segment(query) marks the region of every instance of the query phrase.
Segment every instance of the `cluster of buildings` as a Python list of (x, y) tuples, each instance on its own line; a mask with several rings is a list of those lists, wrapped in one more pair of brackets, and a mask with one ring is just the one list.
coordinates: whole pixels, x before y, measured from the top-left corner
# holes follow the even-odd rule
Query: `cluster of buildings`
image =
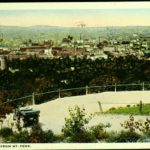
[(110, 40), (100, 38), (96, 39), (83, 39), (80, 34), (80, 38), (76, 40), (71, 36), (70, 35), (62, 39), (61, 43), (59, 44), (55, 44), (54, 41), (50, 40), (44, 40), (42, 44), (36, 43), (35, 43), (30, 40), (18, 49), (12, 50), (6, 47), (0, 47), (0, 56), (6, 55), (9, 59), (19, 58), (22, 59), (25, 59), (29, 57), (34, 56), (41, 58), (56, 58), (68, 56), (71, 57), (76, 56), (81, 58), (86, 56), (88, 58), (95, 59), (99, 58), (99, 59), (103, 58), (106, 59), (109, 57), (116, 57), (129, 55), (131, 54), (136, 56), (140, 58), (146, 58), (146, 59), (150, 57), (150, 36), (146, 35), (138, 35), (134, 34), (132, 39), (128, 40), (124, 40), (108, 39)]

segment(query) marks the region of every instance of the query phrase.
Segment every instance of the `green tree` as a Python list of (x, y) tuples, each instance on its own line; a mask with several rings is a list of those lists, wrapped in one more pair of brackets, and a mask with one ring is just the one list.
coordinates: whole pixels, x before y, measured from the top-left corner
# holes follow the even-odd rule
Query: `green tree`
[(85, 125), (89, 123), (89, 122), (92, 118), (92, 115), (88, 116), (86, 116), (86, 113), (84, 108), (80, 109), (81, 108), (77, 106), (76, 105), (74, 109), (69, 108), (71, 109), (69, 109), (69, 113), (70, 117), (69, 118), (65, 118), (65, 125), (62, 130), (63, 133), (65, 137), (69, 138), (71, 142), (90, 142), (95, 141), (95, 138), (93, 134), (86, 129)]

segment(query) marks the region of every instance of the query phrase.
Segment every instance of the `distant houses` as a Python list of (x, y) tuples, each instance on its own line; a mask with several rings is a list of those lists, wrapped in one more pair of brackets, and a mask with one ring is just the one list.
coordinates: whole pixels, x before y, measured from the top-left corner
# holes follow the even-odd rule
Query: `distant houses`
[(117, 57), (121, 56), (132, 55), (131, 54), (139, 57), (140, 58), (144, 58), (142, 57), (149, 58), (150, 56), (150, 36), (144, 36), (136, 34), (132, 34), (134, 35), (128, 39), (124, 40), (122, 39), (112, 38), (106, 39), (108, 38), (102, 38), (98, 37), (97, 39), (95, 38), (84, 38), (80, 36), (79, 39), (74, 39), (74, 37), (70, 35), (69, 35), (58, 42), (55, 42), (52, 40), (47, 39), (42, 42), (34, 42), (30, 39), (22, 43), (19, 48), (10, 49), (6, 47), (0, 47), (0, 55), (7, 55), (9, 59), (14, 59), (18, 58), (20, 59), (24, 59), (35, 56), (41, 58), (56, 58), (68, 56), (70, 57), (74, 57), (74, 56), (82, 58), (85, 56), (87, 58), (91, 58), (92, 60), (99, 59), (108, 59), (108, 57)]

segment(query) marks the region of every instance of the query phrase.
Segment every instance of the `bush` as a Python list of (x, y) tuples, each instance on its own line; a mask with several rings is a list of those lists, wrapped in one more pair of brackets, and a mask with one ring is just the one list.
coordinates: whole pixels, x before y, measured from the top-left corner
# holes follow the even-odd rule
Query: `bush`
[(116, 109), (117, 108), (113, 107), (108, 110), (111, 111), (112, 111)]
[(54, 142), (60, 143), (61, 142), (65, 142), (65, 139), (64, 134), (56, 134), (58, 135), (54, 135), (54, 137), (56, 141)]
[(145, 119), (147, 120), (141, 123), (137, 122), (138, 123), (138, 127), (139, 131), (140, 131), (148, 136), (150, 136), (150, 119), (148, 117)]
[(116, 132), (112, 132), (108, 133), (108, 136), (106, 140), (108, 142), (116, 142), (114, 143), (122, 142), (120, 143), (124, 142), (126, 143), (127, 142), (138, 142), (141, 138), (141, 136), (135, 132), (123, 131), (122, 131), (118, 133)]
[(121, 122), (121, 126), (128, 130), (130, 132), (135, 132), (135, 131), (137, 128), (136, 124), (134, 120), (134, 116), (133, 118), (132, 114), (129, 118), (129, 120), (127, 120), (122, 124)]
[(83, 143), (90, 143), (94, 142), (95, 143), (96, 142), (96, 138), (93, 133), (87, 130), (84, 130), (84, 131), (77, 134), (75, 134), (72, 136), (71, 136), (69, 141), (68, 142)]
[(25, 130), (26, 131), (22, 131), (18, 133), (16, 133), (9, 138), (8, 140), (12, 143), (51, 143), (55, 141), (57, 139), (54, 136), (53, 132), (51, 130), (43, 131), (40, 125), (37, 125), (33, 126), (30, 133), (29, 132)]
[(118, 135), (118, 136), (115, 137), (115, 142), (137, 142), (141, 137), (138, 133), (134, 132), (125, 131), (121, 131)]
[(43, 131), (40, 125), (39, 124), (34, 126), (33, 126), (31, 131), (30, 138), (30, 142), (33, 143), (51, 143), (55, 141), (54, 135), (52, 131), (51, 130)]
[(109, 136), (108, 135), (106, 132), (107, 131), (103, 129), (111, 126), (110, 125), (110, 124), (105, 125), (101, 123), (95, 126), (93, 126), (90, 128), (92, 132), (96, 138), (96, 139), (100, 140), (105, 139)]
[(55, 140), (54, 133), (50, 130), (46, 130), (48, 131), (43, 131), (42, 135), (42, 139), (41, 142), (44, 143), (51, 143), (55, 142), (56, 138)]
[(81, 109), (77, 106), (76, 105), (73, 111), (73, 109), (69, 109), (69, 113), (70, 117), (69, 118), (65, 118), (65, 125), (62, 130), (62, 131), (64, 135), (68, 140), (70, 142), (90, 142), (95, 141), (95, 138), (92, 133), (85, 128), (85, 124), (88, 124), (91, 119), (92, 116), (87, 117), (85, 111), (85, 109), (83, 108)]
[(123, 123), (120, 125), (129, 131), (130, 132), (135, 132), (137, 130), (143, 133), (144, 134), (150, 135), (150, 119), (146, 118), (146, 121), (142, 122), (144, 121), (135, 121), (133, 116), (131, 115), (129, 120), (127, 120)]
[(30, 136), (28, 132), (29, 131), (21, 131), (20, 133), (16, 133), (8, 138), (9, 142), (14, 143), (30, 143)]
[(147, 135), (142, 136), (139, 140), (138, 142), (150, 142), (150, 136), (146, 134)]
[(116, 141), (118, 134), (117, 132), (113, 131), (109, 132), (107, 134), (106, 142), (116, 142)]
[(9, 137), (9, 136), (13, 135), (13, 132), (11, 128), (5, 127), (4, 129), (3, 127), (0, 131), (0, 135), (5, 138)]
[(74, 110), (70, 109), (69, 108), (69, 112), (70, 118), (65, 118), (65, 125), (62, 130), (62, 131), (66, 137), (71, 136), (72, 136), (77, 133), (83, 132), (85, 129), (85, 124), (88, 124), (91, 118), (92, 117), (86, 117), (85, 109), (83, 107), (82, 111), (78, 106), (75, 106)]

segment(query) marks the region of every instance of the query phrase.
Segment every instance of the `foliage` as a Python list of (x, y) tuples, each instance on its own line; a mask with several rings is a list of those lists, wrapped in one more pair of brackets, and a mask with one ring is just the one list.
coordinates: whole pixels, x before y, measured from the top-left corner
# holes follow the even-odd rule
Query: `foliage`
[(137, 115), (149, 115), (150, 113), (150, 104), (143, 104), (142, 107), (142, 111), (140, 114), (139, 110), (139, 106), (137, 105), (132, 106), (128, 107), (130, 106), (126, 107), (112, 108), (105, 112), (105, 113), (109, 113), (114, 114), (112, 113), (117, 114), (122, 114)]
[(121, 131), (121, 132), (113, 136), (113, 139), (111, 136), (110, 140), (111, 138), (111, 142), (137, 142), (141, 137), (141, 135), (137, 134), (139, 133), (126, 131)]
[[(110, 132), (107, 140), (109, 142), (128, 142), (147, 141), (150, 139), (149, 132), (150, 134), (150, 121), (147, 117), (146, 121), (142, 122), (144, 121), (135, 121), (134, 117), (131, 115), (128, 120), (127, 120), (122, 123), (121, 124), (122, 128), (123, 126), (125, 130), (126, 128), (126, 131), (122, 131), (119, 133), (110, 134)], [(139, 134), (140, 131), (143, 134)]]
[(67, 137), (66, 140), (66, 142), (68, 142), (71, 143), (69, 142), (74, 143), (96, 143), (97, 141), (97, 140), (94, 134), (91, 132), (87, 130), (84, 130), (84, 131), (77, 133), (73, 134), (71, 137)]
[[(8, 61), (9, 68), (16, 70), (12, 72), (8, 70), (0, 70), (0, 101), (6, 101), (7, 99), (11, 99), (24, 96), (25, 95), (29, 95), (35, 92), (47, 92), (47, 91), (67, 88), (71, 88), (84, 86), (89, 85), (89, 86), (119, 83), (137, 83), (145, 81), (145, 82), (149, 82), (149, 60), (140, 60), (134, 56), (127, 56), (125, 57), (113, 58), (105, 60), (106, 59), (98, 59), (94, 60), (83, 58), (74, 57), (72, 60), (70, 57), (57, 58), (49, 59), (45, 59), (34, 57), (28, 58), (24, 60), (14, 59)], [(44, 95), (38, 100), (38, 103), (41, 103), (47, 100), (53, 99), (53, 97), (49, 97)], [(117, 90), (130, 90), (134, 87), (123, 87), (119, 86)], [(62, 83), (65, 79), (66, 83)], [(143, 89), (140, 86), (139, 89)], [(80, 93), (76, 92), (76, 95)], [(74, 68), (74, 70), (71, 69)], [(18, 101), (15, 102), (18, 103)]]
[(62, 132), (63, 132), (65, 136), (72, 136), (72, 134), (77, 133), (79, 133), (85, 130), (85, 124), (88, 124), (91, 119), (91, 115), (90, 117), (86, 117), (85, 109), (84, 108), (80, 109), (80, 107), (76, 106), (75, 106), (74, 110), (70, 108), (69, 109), (69, 113), (70, 117), (69, 118), (65, 118), (65, 125), (62, 130)]
[(125, 131), (116, 132), (112, 131), (113, 132), (108, 132), (108, 135), (106, 139), (106, 142), (113, 143), (119, 143), (122, 142), (120, 143), (133, 142), (139, 142), (140, 139), (141, 141), (142, 136), (139, 134), (135, 132)]
[(4, 137), (5, 138), (6, 138), (12, 135), (13, 133), (12, 129), (7, 127), (3, 128), (0, 130), (0, 136)]
[(103, 129), (110, 127), (110, 124), (107, 124), (105, 125), (101, 123), (100, 124), (93, 126), (90, 128), (92, 132), (96, 138), (96, 139), (100, 140), (105, 139), (108, 137), (108, 133), (107, 135), (106, 130)]
[(77, 106), (76, 105), (74, 109), (69, 108), (71, 109), (69, 109), (69, 113), (70, 117), (69, 118), (65, 118), (65, 125), (62, 129), (62, 133), (63, 132), (65, 137), (69, 138), (69, 141), (72, 142), (90, 142), (94, 140), (95, 140), (95, 139), (91, 132), (87, 131), (87, 128), (86, 130), (85, 125), (89, 123), (89, 122), (92, 118), (92, 115), (87, 117), (85, 111), (85, 109), (84, 108), (80, 109), (81, 108)]
[(145, 134), (145, 135), (142, 136), (139, 140), (139, 142), (150, 142), (150, 135)]
[(51, 130), (45, 131), (44, 132), (39, 124), (34, 126), (33, 125), (30, 135), (30, 142), (33, 143), (50, 143), (55, 141), (54, 135), (52, 131)]
[(118, 134), (118, 133), (114, 131), (111, 131), (107, 133), (107, 137), (106, 140), (105, 138), (106, 142), (111, 143), (116, 142), (116, 141)]
[[(63, 134), (57, 135), (54, 134), (51, 130), (43, 131), (43, 130), (39, 124), (32, 127), (31, 131), (30, 132), (26, 130), (15, 133), (10, 134), (11, 128), (7, 129), (3, 128), (4, 129), (0, 131), (0, 135), (8, 135), (6, 136), (2, 136), (4, 137), (4, 141), (14, 143), (61, 143), (59, 142), (68, 143), (81, 143), (112, 142), (148, 142), (150, 139), (150, 121), (147, 117), (146, 121), (142, 122), (138, 121), (135, 121), (133, 116), (130, 116), (129, 120), (128, 120), (121, 124), (125, 129), (128, 129), (126, 131), (116, 132), (112, 131), (110, 132), (106, 132), (105, 128), (106, 128), (110, 127), (110, 123), (105, 125), (101, 123), (97, 125), (87, 128), (86, 129), (85, 124), (87, 124), (91, 118), (91, 115), (90, 117), (86, 117), (85, 108), (81, 109), (77, 106), (73, 109), (69, 109), (70, 111), (70, 118), (66, 118), (66, 122), (65, 125), (62, 130)], [(143, 134), (139, 134), (138, 132), (139, 131)]]
[(134, 121), (134, 117), (131, 115), (129, 119), (130, 120), (127, 120), (123, 123), (120, 125), (129, 131), (130, 132), (135, 132), (135, 131), (138, 127), (138, 122), (136, 122)]
[(55, 133), (54, 138), (56, 141), (55, 140), (56, 143), (65, 142), (65, 138), (64, 134), (56, 134)]
[(30, 137), (29, 132), (25, 130), (26, 131), (22, 131), (18, 133), (14, 133), (13, 135), (8, 138), (8, 141), (11, 143), (30, 143)]
[(137, 130), (145, 134), (150, 135), (150, 121), (147, 116), (146, 121), (135, 121), (133, 116), (130, 116), (129, 120), (127, 120), (123, 123), (120, 125), (129, 131), (130, 132), (135, 132)]
[(17, 120), (16, 125), (17, 130), (20, 132), (22, 131), (22, 126), (21, 128), (20, 122), (21, 121)]
[(11, 142), (14, 143), (18, 142), (16, 143), (50, 143), (55, 142), (56, 138), (51, 130), (43, 131), (40, 125), (38, 125), (40, 124), (33, 126), (30, 132), (26, 130), (22, 131), (18, 132), (20, 133), (15, 133), (7, 139)]
[(143, 123), (141, 129), (140, 127), (140, 131), (141, 131), (145, 134), (149, 136), (150, 136), (150, 119), (147, 118), (149, 117), (147, 117), (145, 122)]

